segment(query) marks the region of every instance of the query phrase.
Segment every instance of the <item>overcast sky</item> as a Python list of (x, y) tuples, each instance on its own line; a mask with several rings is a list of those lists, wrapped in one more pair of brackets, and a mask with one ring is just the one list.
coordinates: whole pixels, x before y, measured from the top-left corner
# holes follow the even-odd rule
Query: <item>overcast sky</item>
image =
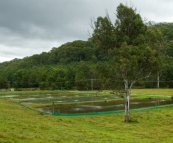
[(98, 16), (105, 16), (107, 10), (113, 23), (116, 18), (116, 14), (115, 16), (117, 6), (121, 3), (130, 6), (132, 5), (137, 8), (137, 12), (140, 13), (141, 17), (149, 21), (162, 22), (173, 22), (173, 0), (107, 0), (0, 0), (0, 63), (5, 61), (9, 61), (15, 58), (21, 58), (35, 54), (39, 54), (43, 52), (48, 52), (54, 47), (58, 47), (66, 42), (70, 42), (76, 40), (88, 40), (88, 31), (92, 32), (90, 26), (90, 22), (92, 18), (97, 19)]

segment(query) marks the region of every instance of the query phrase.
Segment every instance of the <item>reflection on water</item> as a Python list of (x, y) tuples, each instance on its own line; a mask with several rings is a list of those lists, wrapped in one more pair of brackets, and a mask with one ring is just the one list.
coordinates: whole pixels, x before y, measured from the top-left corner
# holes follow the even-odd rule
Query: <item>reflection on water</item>
[[(55, 112), (64, 113), (84, 113), (95, 112), (99, 112), (115, 110), (124, 110), (124, 100), (113, 100), (115, 101), (111, 101), (105, 102), (106, 101), (98, 102), (83, 103), (63, 104), (55, 104), (54, 109)], [(156, 100), (147, 99), (143, 100), (132, 100), (130, 104), (130, 109), (138, 108), (149, 107), (155, 106), (162, 105), (172, 104), (173, 102), (170, 100)], [(47, 107), (40, 108), (40, 109), (45, 112), (52, 112), (53, 107), (51, 106)]]
[(64, 96), (54, 96), (49, 94), (44, 96), (43, 95), (39, 95), (35, 96), (37, 95), (31, 96), (33, 95), (27, 96), (21, 96), (15, 97), (15, 96), (10, 99), (12, 100), (16, 100), (21, 102), (19, 103), (26, 104), (28, 103), (26, 102), (30, 102), (31, 104), (31, 99), (33, 104), (35, 103), (35, 104), (39, 103), (40, 105), (40, 103), (45, 104), (49, 104), (53, 102), (81, 102), (90, 101), (107, 100), (116, 99), (121, 98), (114, 95), (106, 96), (97, 96), (94, 94), (84, 94), (80, 95), (66, 96), (62, 95)]

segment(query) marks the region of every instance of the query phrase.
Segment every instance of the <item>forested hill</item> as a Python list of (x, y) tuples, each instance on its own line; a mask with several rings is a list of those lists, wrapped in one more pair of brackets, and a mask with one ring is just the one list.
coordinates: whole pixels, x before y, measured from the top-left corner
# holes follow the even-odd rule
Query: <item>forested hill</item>
[[(96, 41), (94, 33), (91, 38), (85, 41), (78, 40), (64, 44), (59, 47), (53, 47), (51, 51), (45, 52), (21, 59), (15, 59), (11, 61), (7, 62), (0, 63), (0, 88), (4, 87), (29, 88), (27, 87), (46, 89), (61, 89), (62, 87), (66, 89), (91, 89), (91, 79), (96, 79), (95, 83), (92, 88), (97, 89), (112, 89), (114, 85), (111, 81), (112, 79), (116, 79), (115, 75), (116, 67), (112, 66), (112, 47), (119, 48), (117, 43), (111, 42), (113, 39), (112, 33), (106, 33), (107, 35), (106, 40), (102, 37), (96, 37), (98, 38), (102, 38), (102, 45)], [(173, 55), (173, 23), (159, 23), (147, 28), (158, 28), (162, 32), (164, 40), (163, 50), (164, 54), (167, 58), (163, 60), (165, 62), (162, 71), (162, 81), (172, 81), (173, 77), (172, 70), (173, 72), (173, 63), (172, 59)], [(156, 87), (156, 75), (152, 75), (150, 79), (154, 81), (154, 82), (145, 84), (145, 87)], [(169, 87), (173, 87), (173, 82), (161, 83), (162, 87), (168, 86)], [(97, 20), (106, 20), (103, 18), (99, 19)], [(111, 32), (115, 32), (114, 30), (110, 30)], [(112, 43), (112, 46), (107, 44)], [(167, 62), (170, 62), (168, 67)]]
[[(72, 62), (89, 61), (96, 62), (101, 60), (102, 61), (99, 57), (100, 57), (97, 50), (94, 46), (93, 42), (90, 40), (86, 41), (76, 40), (77, 41), (69, 42), (64, 44), (59, 47), (53, 47), (51, 51), (47, 52), (43, 52), (40, 54), (36, 54), (32, 56), (23, 58), (24, 59), (17, 59), (17, 58), (7, 62), (0, 63), (0, 69), (7, 70), (12, 68), (15, 69), (26, 68), (30, 68), (34, 66), (54, 65), (59, 64), (68, 64)], [(169, 48), (167, 52), (168, 55), (173, 56), (173, 23), (158, 23), (153, 26), (159, 28), (163, 35), (164, 39), (167, 43), (169, 47), (166, 48)]]
[(32, 56), (23, 58), (24, 59), (15, 59), (11, 61), (2, 63), (0, 65), (0, 69), (5, 69), (5, 70), (13, 68), (13, 69), (17, 69), (30, 68), (34, 66), (54, 65), (57, 64), (67, 64), (71, 62), (87, 61), (91, 61), (96, 59), (94, 55), (94, 49), (91, 42), (87, 41), (75, 40), (77, 41), (69, 42), (67, 43), (62, 45), (59, 47), (53, 47), (51, 51), (47, 52), (43, 52), (40, 54), (36, 54)]

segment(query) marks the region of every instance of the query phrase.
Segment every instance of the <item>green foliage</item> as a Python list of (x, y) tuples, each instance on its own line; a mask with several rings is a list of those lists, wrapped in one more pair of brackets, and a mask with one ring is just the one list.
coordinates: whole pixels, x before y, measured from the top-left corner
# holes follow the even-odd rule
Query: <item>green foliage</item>
[(8, 87), (8, 82), (6, 77), (4, 76), (0, 76), (0, 89), (7, 89)]
[(51, 90), (55, 90), (58, 89), (57, 85), (54, 83), (53, 82), (50, 86)]
[(115, 47), (116, 37), (115, 32), (115, 28), (111, 22), (108, 16), (103, 18), (102, 17), (98, 17), (97, 19), (98, 20), (94, 22), (94, 28), (93, 26), (94, 30), (92, 36), (92, 40), (96, 49), (97, 56), (99, 60), (108, 60), (108, 53), (109, 49), (113, 49)]
[(171, 40), (168, 42), (167, 43), (165, 51), (165, 54), (171, 57), (173, 57), (173, 40)]
[(158, 28), (159, 28), (159, 29), (163, 34), (164, 39), (167, 41), (169, 41), (173, 39), (173, 23), (168, 23), (164, 22), (166, 23), (157, 23), (153, 25)]
[(49, 83), (47, 82), (42, 81), (41, 83), (40, 81), (39, 88), (42, 90), (48, 90), (49, 88)]
[(136, 10), (126, 6), (122, 4), (120, 4), (117, 8), (117, 19), (115, 24), (117, 37), (117, 43), (118, 41), (117, 47), (121, 47), (121, 46), (125, 41), (127, 44), (128, 45), (140, 45), (144, 38), (144, 35), (146, 31), (147, 27), (143, 22), (140, 15), (136, 13)]

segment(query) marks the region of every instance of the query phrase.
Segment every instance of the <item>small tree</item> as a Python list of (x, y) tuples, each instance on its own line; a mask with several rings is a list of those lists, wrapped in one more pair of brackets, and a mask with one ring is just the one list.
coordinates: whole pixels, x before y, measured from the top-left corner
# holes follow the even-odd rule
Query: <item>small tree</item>
[(124, 83), (126, 95), (125, 98), (125, 121), (128, 122), (130, 118), (129, 115), (130, 94), (133, 86), (136, 81), (146, 78), (148, 78), (152, 72), (156, 72), (159, 67), (160, 63), (160, 50), (159, 46), (161, 41), (162, 41), (162, 36), (161, 32), (157, 29), (153, 29), (147, 28), (147, 27), (143, 22), (139, 14), (137, 14), (135, 9), (120, 4), (117, 8), (117, 20), (115, 24), (117, 33), (117, 40), (118, 38), (117, 45), (118, 49), (115, 50), (116, 62), (116, 64), (119, 70), (120, 76), (122, 79)]
[[(152, 72), (156, 72), (160, 65), (160, 47), (162, 40), (162, 33), (157, 29), (152, 28), (148, 28), (144, 23), (140, 15), (136, 13), (136, 9), (131, 8), (133, 7), (128, 7), (122, 4), (117, 7), (117, 19), (113, 28), (107, 13), (107, 18), (98, 18), (94, 28), (93, 38), (98, 45), (101, 50), (105, 47), (111, 58), (114, 62), (113, 66), (116, 66), (116, 77), (120, 79), (124, 83), (125, 93), (126, 93), (125, 100), (125, 121), (128, 122), (130, 118), (129, 115), (130, 93), (134, 83), (145, 78), (149, 77)], [(105, 43), (106, 40), (109, 43)], [(109, 36), (106, 34), (109, 33)]]

